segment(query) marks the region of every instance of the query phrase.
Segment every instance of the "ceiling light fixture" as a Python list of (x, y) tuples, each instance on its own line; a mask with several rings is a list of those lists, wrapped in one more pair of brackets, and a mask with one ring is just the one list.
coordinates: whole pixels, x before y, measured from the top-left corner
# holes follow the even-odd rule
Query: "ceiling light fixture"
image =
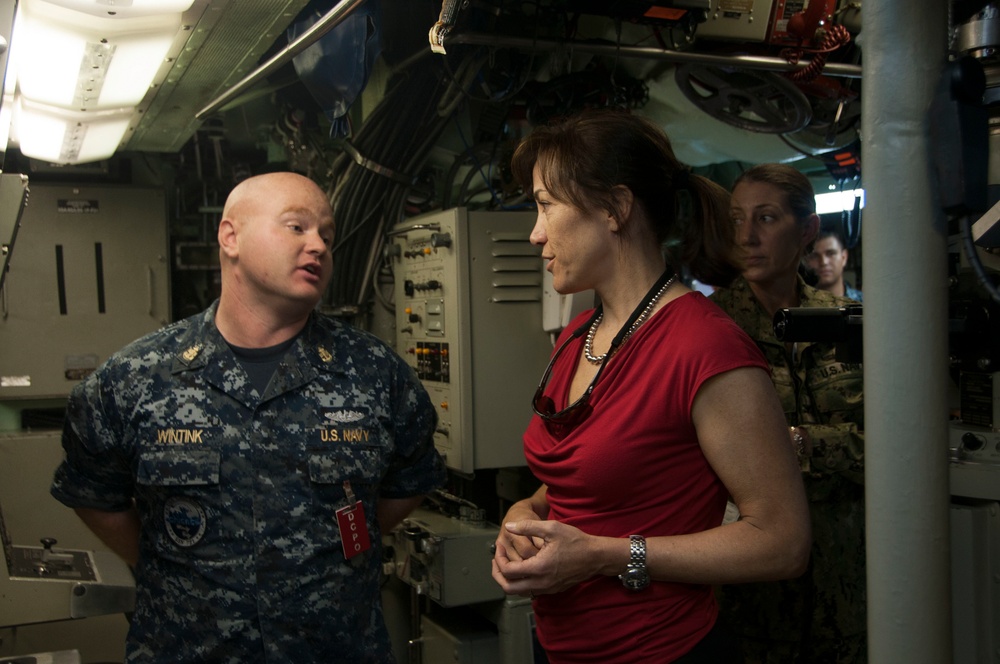
[(105, 159), (114, 153), (128, 128), (132, 112), (144, 98), (166, 58), (181, 27), (181, 14), (193, 5), (193, 0), (20, 0), (7, 69), (15, 68), (17, 82), (11, 136), (18, 142), (23, 155), (64, 165)]
[(819, 194), (815, 196), (816, 206), (816, 213), (821, 214), (836, 213), (844, 211), (850, 211), (854, 209), (855, 205), (855, 199), (860, 198), (861, 207), (864, 208), (864, 189), (849, 190)]
[(129, 125), (132, 113), (131, 108), (84, 112), (78, 112), (35, 103), (23, 97), (15, 98), (12, 121), (13, 125), (12, 138), (18, 142), (23, 155), (53, 163), (66, 164), (86, 163), (107, 158), (113, 154)]

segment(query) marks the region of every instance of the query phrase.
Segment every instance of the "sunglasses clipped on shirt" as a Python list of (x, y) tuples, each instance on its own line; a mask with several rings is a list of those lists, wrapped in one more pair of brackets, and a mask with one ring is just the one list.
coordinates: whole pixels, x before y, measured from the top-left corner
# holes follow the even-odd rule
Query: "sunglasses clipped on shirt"
[(599, 306), (591, 318), (572, 333), (559, 347), (552, 356), (543, 374), (532, 401), (533, 412), (543, 420), (546, 427), (551, 434), (560, 439), (564, 437), (577, 426), (589, 417), (593, 409), (588, 401), (607, 362), (607, 357), (601, 365), (583, 394), (571, 404), (557, 412), (553, 399), (545, 395), (544, 391), (556, 361), (570, 343), (584, 334), (601, 314), (603, 310)]
[(592, 394), (605, 367), (615, 353), (630, 335), (634, 324), (642, 317), (648, 315), (647, 307), (651, 306), (670, 285), (676, 276), (669, 268), (649, 290), (611, 342), (609, 349), (590, 383), (582, 395), (571, 404), (557, 412), (553, 398), (544, 395), (544, 390), (556, 361), (569, 344), (590, 329), (603, 313), (603, 305), (598, 305), (590, 319), (576, 329), (571, 334), (553, 354), (543, 374), (532, 401), (533, 410), (543, 421), (550, 434), (560, 439), (566, 436), (569, 432), (588, 418), (593, 409), (589, 402)]

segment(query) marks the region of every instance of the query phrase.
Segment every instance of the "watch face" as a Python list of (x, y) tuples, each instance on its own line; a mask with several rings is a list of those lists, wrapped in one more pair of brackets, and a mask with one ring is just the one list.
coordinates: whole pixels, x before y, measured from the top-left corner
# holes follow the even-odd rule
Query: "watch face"
[(643, 568), (634, 567), (628, 569), (621, 577), (624, 586), (632, 590), (641, 590), (648, 586), (650, 581), (647, 571)]

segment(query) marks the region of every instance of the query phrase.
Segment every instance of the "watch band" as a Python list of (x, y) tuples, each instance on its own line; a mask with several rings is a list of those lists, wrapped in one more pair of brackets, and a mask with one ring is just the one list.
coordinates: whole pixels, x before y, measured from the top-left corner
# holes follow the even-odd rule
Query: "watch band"
[(641, 535), (630, 535), (630, 560), (629, 565), (632, 566), (636, 565), (645, 567), (646, 561), (646, 553), (645, 538)]
[(631, 591), (641, 591), (650, 585), (650, 579), (646, 565), (646, 543), (643, 535), (633, 535), (629, 536), (630, 544), (630, 559), (626, 569), (619, 577), (623, 585)]

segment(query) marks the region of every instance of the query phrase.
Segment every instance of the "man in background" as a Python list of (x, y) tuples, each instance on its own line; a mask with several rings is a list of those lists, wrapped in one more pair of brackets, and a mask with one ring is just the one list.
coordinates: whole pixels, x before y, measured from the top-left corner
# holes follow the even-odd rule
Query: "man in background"
[(852, 287), (850, 283), (845, 280), (843, 274), (848, 258), (848, 252), (841, 237), (834, 230), (821, 228), (814, 242), (813, 249), (806, 257), (806, 263), (809, 268), (816, 276), (818, 280), (814, 287), (828, 291), (836, 295), (849, 298), (858, 302), (863, 302), (863, 295), (861, 291)]

